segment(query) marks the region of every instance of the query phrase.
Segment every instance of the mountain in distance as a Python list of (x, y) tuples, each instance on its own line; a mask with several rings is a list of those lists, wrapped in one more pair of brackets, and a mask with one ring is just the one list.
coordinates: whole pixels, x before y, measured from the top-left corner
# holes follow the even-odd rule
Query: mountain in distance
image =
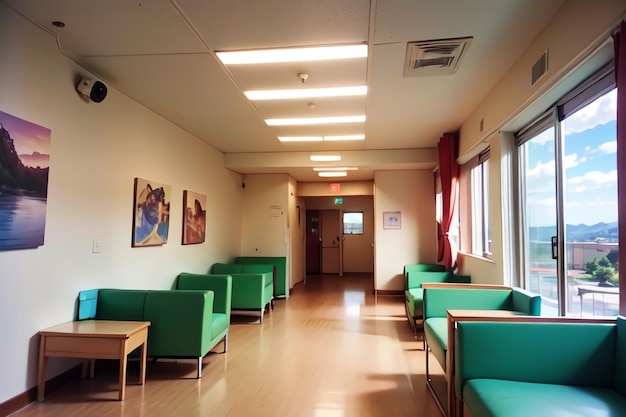
[(38, 152), (34, 152), (31, 154), (20, 154), (19, 157), (25, 167), (39, 168), (47, 168), (49, 165), (49, 154), (42, 154)]
[[(600, 240), (609, 243), (618, 243), (618, 222), (607, 223), (601, 222), (591, 226), (583, 224), (575, 225), (566, 225), (567, 242), (595, 242)], [(554, 226), (544, 226), (540, 227), (530, 227), (530, 240), (534, 241), (549, 242), (551, 238), (556, 232)]]
[(0, 194), (29, 194), (43, 197), (47, 196), (47, 188), (49, 168), (46, 163), (44, 168), (25, 166), (16, 151), (13, 140), (7, 130), (0, 123)]

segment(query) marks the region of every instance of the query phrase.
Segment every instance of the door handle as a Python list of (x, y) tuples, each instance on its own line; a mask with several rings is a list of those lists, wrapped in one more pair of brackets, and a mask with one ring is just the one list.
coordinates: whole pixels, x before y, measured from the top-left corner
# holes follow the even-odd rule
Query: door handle
[(551, 239), (551, 251), (552, 259), (556, 260), (557, 258), (558, 260), (558, 253), (557, 236), (552, 236)]

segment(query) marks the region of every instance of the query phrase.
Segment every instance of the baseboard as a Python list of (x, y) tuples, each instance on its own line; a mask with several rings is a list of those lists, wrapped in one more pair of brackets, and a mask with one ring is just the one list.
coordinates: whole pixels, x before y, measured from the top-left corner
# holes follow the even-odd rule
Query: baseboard
[(375, 288), (374, 293), (375, 295), (388, 296), (404, 296), (404, 291), (402, 290), (376, 290)]
[[(12, 398), (0, 404), (0, 416), (7, 416), (25, 407), (31, 403), (37, 400), (37, 385), (27, 391)], [(49, 393), (57, 389), (71, 380), (78, 378), (80, 378), (81, 374), (82, 365), (78, 365), (46, 381), (45, 393)]]

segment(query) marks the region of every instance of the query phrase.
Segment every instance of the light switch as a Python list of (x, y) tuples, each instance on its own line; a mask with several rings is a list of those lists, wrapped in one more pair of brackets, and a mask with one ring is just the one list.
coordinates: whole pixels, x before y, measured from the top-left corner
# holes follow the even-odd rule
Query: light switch
[(103, 248), (103, 244), (102, 239), (103, 238), (97, 237), (93, 239), (92, 253), (98, 253), (102, 252)]

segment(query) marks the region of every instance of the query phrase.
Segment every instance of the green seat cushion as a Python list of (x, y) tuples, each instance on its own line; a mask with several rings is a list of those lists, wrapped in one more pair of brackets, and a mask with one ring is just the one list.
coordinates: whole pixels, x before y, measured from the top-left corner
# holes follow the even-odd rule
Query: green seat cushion
[(425, 320), (424, 323), (424, 332), (427, 344), (443, 369), (445, 370), (446, 357), (448, 333), (448, 327), (447, 318), (439, 317), (433, 317)]
[(626, 416), (626, 397), (621, 396), (617, 391), (609, 388), (545, 384), (491, 379), (474, 379), (465, 383), (463, 389), (463, 396), (467, 405), (471, 411), (472, 417), (579, 417), (602, 416), (609, 417)]
[(423, 317), (423, 288), (413, 288), (405, 291), (405, 295), (408, 308), (411, 316), (415, 319), (419, 319)]

